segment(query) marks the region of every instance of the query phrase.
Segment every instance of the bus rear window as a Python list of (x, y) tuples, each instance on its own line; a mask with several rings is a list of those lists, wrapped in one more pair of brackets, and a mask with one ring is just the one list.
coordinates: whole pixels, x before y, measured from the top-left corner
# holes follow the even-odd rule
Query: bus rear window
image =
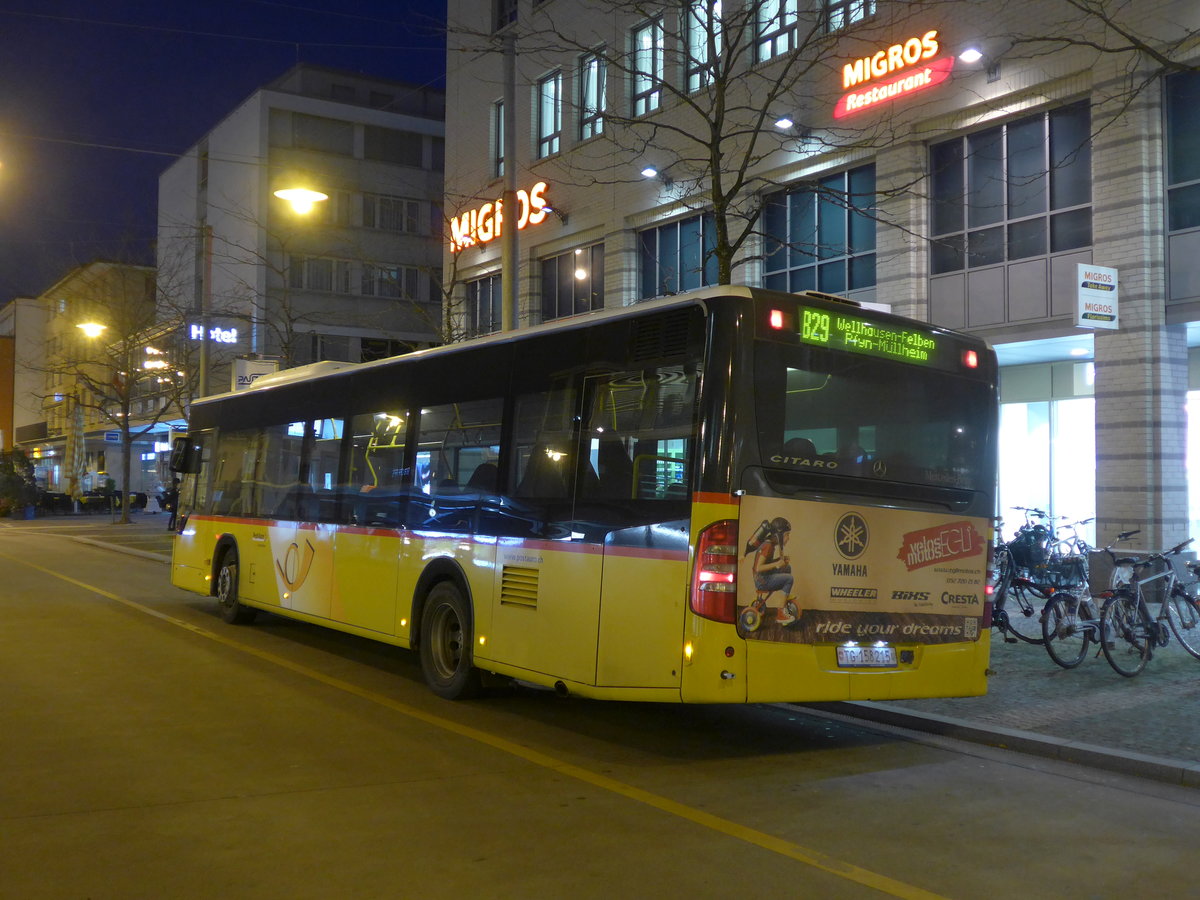
[(992, 475), (990, 467), (985, 470), (991, 410), (990, 387), (984, 382), (896, 362), (814, 348), (757, 342), (754, 390), (762, 465), (783, 475), (811, 473), (970, 490), (983, 488)]

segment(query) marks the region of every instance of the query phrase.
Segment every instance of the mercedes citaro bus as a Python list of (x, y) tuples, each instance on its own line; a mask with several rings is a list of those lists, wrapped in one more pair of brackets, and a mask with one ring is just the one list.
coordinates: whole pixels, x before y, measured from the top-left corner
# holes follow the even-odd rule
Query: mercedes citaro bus
[(448, 698), (471, 696), (492, 675), (592, 698), (693, 702), (827, 701), (982, 694), (989, 658), (987, 572), (996, 479), (997, 371), (994, 354), (978, 339), (818, 293), (788, 294), (727, 285), (367, 363), (319, 363), (262, 378), (250, 389), (195, 401), (188, 435), (174, 447), (172, 467), (184, 475), (172, 567), (173, 584), (214, 598), (227, 622), (247, 622), (262, 610), (412, 649), (433, 692)]

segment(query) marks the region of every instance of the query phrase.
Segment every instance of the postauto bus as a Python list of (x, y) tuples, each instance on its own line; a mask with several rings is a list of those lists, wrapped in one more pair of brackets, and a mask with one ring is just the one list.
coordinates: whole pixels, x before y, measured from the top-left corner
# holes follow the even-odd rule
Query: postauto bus
[(431, 690), (448, 699), (475, 695), (486, 678), (514, 679), (592, 698), (695, 702), (809, 701), (983, 694), (990, 650), (985, 588), (996, 475), (997, 372), (994, 354), (977, 339), (817, 293), (785, 294), (728, 285), (363, 364), (320, 363), (262, 378), (249, 390), (198, 400), (172, 463), (185, 476), (172, 567), (173, 584), (214, 598), (228, 623), (245, 623), (263, 610), (415, 650)]

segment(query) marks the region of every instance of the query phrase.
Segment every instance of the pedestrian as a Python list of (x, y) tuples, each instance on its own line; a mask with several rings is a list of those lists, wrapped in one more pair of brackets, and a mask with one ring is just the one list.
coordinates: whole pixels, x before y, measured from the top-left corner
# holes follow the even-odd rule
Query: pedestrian
[(165, 506), (168, 516), (166, 527), (167, 531), (174, 530), (175, 526), (179, 495), (179, 486), (180, 482), (178, 478), (172, 478), (172, 482), (170, 487), (164, 491), (164, 498)]

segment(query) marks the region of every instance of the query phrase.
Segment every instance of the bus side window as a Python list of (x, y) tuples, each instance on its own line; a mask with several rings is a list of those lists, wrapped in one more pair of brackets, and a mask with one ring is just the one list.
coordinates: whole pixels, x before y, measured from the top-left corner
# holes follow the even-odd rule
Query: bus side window
[(350, 422), (349, 457), (343, 470), (345, 480), (338, 485), (339, 502), (338, 521), (344, 524), (371, 526), (395, 526), (401, 522), (400, 504), (405, 489), (411, 480), (405, 464), (406, 438), (409, 414), (402, 410), (386, 410), (381, 412), (356, 415)]
[(408, 517), (410, 526), (458, 532), (472, 531), (476, 526), (476, 512), (483, 495), (495, 493), (498, 479), (487, 477), (488, 466), (495, 466), (499, 458), (503, 399), (496, 398), (438, 405), (422, 409), (418, 425), (417, 463), (423, 482), (420, 495), (415, 494)]

